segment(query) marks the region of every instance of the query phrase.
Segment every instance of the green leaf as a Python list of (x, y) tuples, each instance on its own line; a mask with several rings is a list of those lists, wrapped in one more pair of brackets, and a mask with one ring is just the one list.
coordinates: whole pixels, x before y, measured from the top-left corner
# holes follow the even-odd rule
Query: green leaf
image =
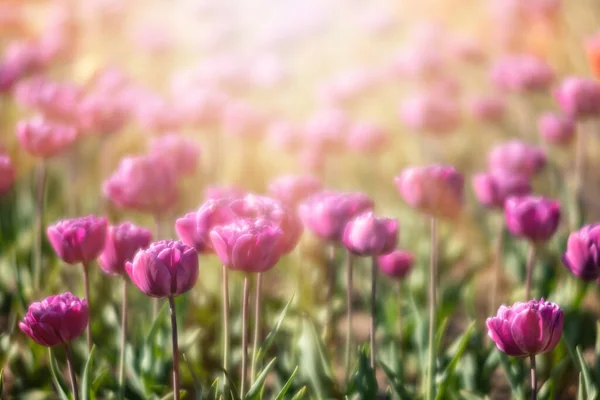
[(394, 371), (386, 364), (380, 360), (378, 363), (386, 375), (388, 380), (396, 394), (398, 395), (401, 400), (409, 400), (414, 398), (404, 386), (399, 376), (395, 375)]
[(224, 374), (227, 380), (229, 391), (230, 397), (234, 400), (241, 400), (238, 389), (226, 370), (222, 368), (220, 368), (221, 370)]
[(51, 348), (48, 348), (48, 352), (50, 363), (50, 369), (54, 385), (58, 393), (61, 400), (69, 400), (68, 396), (64, 390), (61, 384), (58, 376), (56, 372), (58, 370), (58, 366), (56, 360), (53, 355)]
[(587, 364), (584, 359), (580, 346), (576, 346), (576, 351), (578, 362), (580, 366), (580, 370), (583, 376), (583, 380), (585, 385), (585, 389), (587, 396), (585, 397), (589, 400), (594, 400), (598, 398), (598, 391), (596, 386), (592, 378), (590, 370)]
[(443, 337), (447, 327), (449, 321), (448, 317), (444, 318), (440, 325), (438, 326), (437, 331), (435, 337), (435, 342), (436, 354), (438, 354), (440, 350)]
[(95, 345), (93, 345), (89, 355), (82, 374), (82, 378), (80, 390), (80, 395), (82, 400), (88, 400), (90, 397), (90, 386), (91, 380), (90, 378), (93, 361), (94, 356), (95, 352)]
[(202, 400), (203, 398), (203, 392), (201, 383), (198, 377), (190, 363), (187, 358), (185, 353), (182, 354), (182, 355), (188, 369), (192, 378), (193, 383), (195, 391), (195, 398), (198, 400)]
[(357, 367), (351, 378), (350, 385), (348, 392), (349, 395), (356, 395), (361, 399), (374, 399), (377, 397), (378, 389), (377, 379), (376, 378), (374, 369), (370, 365), (370, 360), (367, 349), (366, 347), (361, 347), (358, 358)]
[(499, 353), (501, 365), (504, 371), (510, 386), (513, 398), (517, 398), (518, 399), (523, 398), (523, 392), (521, 384), (523, 378), (514, 374), (509, 362), (508, 356), (504, 353), (499, 350), (495, 350)]
[(471, 337), (473, 330), (475, 326), (475, 320), (469, 326), (466, 331), (461, 338), (456, 351), (450, 362), (446, 368), (443, 373), (443, 380), (438, 384), (438, 388), (436, 398), (438, 400), (444, 399), (445, 392), (452, 379), (457, 365), (464, 352)]
[(244, 400), (257, 400), (261, 398), (261, 394), (263, 390), (264, 384), (267, 378), (268, 374), (275, 364), (276, 358), (273, 358), (257, 377), (256, 380), (250, 389), (244, 397)]
[(291, 298), (281, 312), (274, 326), (265, 339), (259, 348), (256, 355), (256, 364), (258, 364), (262, 361), (266, 354), (273, 344), (276, 336), (287, 314), (289, 308), (296, 294), (292, 294)]
[(3, 388), (3, 369), (4, 368), (0, 369), (0, 396), (2, 396)]
[(214, 392), (214, 396), (213, 399), (217, 400), (219, 395), (219, 378), (216, 378), (211, 385), (208, 392), (209, 392), (209, 396), (210, 398), (210, 394)]
[(579, 383), (578, 387), (577, 400), (586, 400), (586, 395), (584, 382), (582, 373), (579, 373)]
[(153, 322), (153, 323), (145, 340), (146, 343), (153, 343), (155, 339), (157, 333), (164, 318), (164, 314), (165, 314), (167, 309), (168, 303), (164, 303), (161, 307), (159, 311), (156, 316), (156, 318)]
[(304, 398), (305, 393), (307, 389), (306, 387), (303, 387), (293, 396), (291, 400), (300, 400)]
[(286, 395), (290, 388), (292, 384), (296, 374), (298, 371), (298, 366), (296, 366), (296, 367), (285, 384), (284, 385), (276, 397), (275, 400), (284, 400), (285, 395)]

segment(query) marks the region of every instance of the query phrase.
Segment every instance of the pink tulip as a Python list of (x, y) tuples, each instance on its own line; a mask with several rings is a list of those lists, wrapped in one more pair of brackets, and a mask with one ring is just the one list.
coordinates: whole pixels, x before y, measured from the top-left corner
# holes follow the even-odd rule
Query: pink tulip
[(598, 281), (600, 278), (600, 224), (596, 224), (586, 225), (579, 230), (571, 233), (568, 238), (566, 250), (562, 257), (562, 261), (565, 267), (576, 276), (585, 281)]
[(525, 196), (523, 197), (510, 197), (505, 203), (505, 217), (507, 228), (513, 235), (527, 239), (533, 242), (546, 242), (553, 236), (558, 227), (561, 215), (560, 205), (558, 201), (543, 197)]
[(290, 207), (295, 208), (301, 201), (322, 189), (322, 184), (318, 178), (310, 175), (285, 175), (274, 179), (269, 185), (269, 193)]
[(575, 122), (571, 117), (550, 113), (544, 113), (538, 120), (538, 130), (541, 137), (547, 142), (551, 144), (563, 146), (568, 145), (573, 141), (575, 134)]
[(171, 131), (178, 131), (182, 125), (183, 119), (178, 108), (168, 102), (163, 98), (157, 95), (149, 95), (143, 91), (133, 90), (128, 95), (132, 98), (128, 101), (136, 102), (137, 106), (135, 110), (135, 116), (138, 123), (142, 128), (153, 133), (161, 133)]
[(132, 261), (136, 253), (141, 249), (148, 247), (152, 239), (152, 233), (147, 229), (139, 227), (129, 222), (125, 222), (118, 225), (108, 227), (105, 247), (99, 258), (99, 265), (104, 272), (111, 275), (122, 275), (126, 274), (125, 267), (126, 262)]
[(354, 254), (362, 256), (373, 256), (386, 254), (394, 250), (397, 244), (399, 225), (397, 219), (381, 218), (376, 218), (371, 211), (362, 214), (349, 221), (344, 230), (342, 241), (345, 247)]
[(559, 87), (555, 90), (554, 94), (555, 98), (564, 114), (575, 119), (579, 119), (592, 118), (600, 116), (600, 85), (596, 80), (573, 77), (568, 77), (562, 81)]
[(347, 138), (347, 144), (350, 149), (367, 154), (373, 154), (382, 151), (389, 143), (389, 134), (381, 128), (375, 125), (366, 123), (356, 123), (351, 126)]
[(224, 128), (227, 133), (235, 136), (256, 139), (262, 137), (264, 133), (268, 118), (264, 112), (246, 103), (239, 101), (230, 101), (225, 104), (222, 111), (221, 120)]
[(548, 88), (554, 79), (554, 72), (548, 63), (541, 59), (533, 55), (527, 54), (518, 54), (504, 57), (499, 60), (493, 65), (490, 73), (492, 81), (499, 89), (510, 92), (529, 92), (542, 91)]
[(401, 250), (395, 250), (391, 252), (377, 257), (377, 263), (381, 272), (388, 276), (398, 279), (404, 279), (409, 274), (413, 267), (414, 261), (414, 255), (408, 252)]
[(54, 82), (41, 77), (36, 77), (22, 83), (17, 87), (15, 97), (23, 105), (37, 110), (45, 117), (50, 119), (67, 123), (75, 123), (77, 120), (77, 114), (78, 106), (83, 94), (82, 89), (73, 83)]
[(94, 133), (102, 135), (109, 135), (118, 131), (125, 125), (128, 115), (127, 111), (118, 100), (114, 98), (114, 94), (107, 95), (102, 93), (90, 93), (79, 102), (77, 110), (78, 118), (78, 124), (82, 131), (88, 133)]
[(56, 254), (65, 262), (69, 264), (88, 264), (97, 258), (103, 250), (105, 245), (108, 225), (107, 219), (92, 215), (85, 217), (62, 220), (48, 227), (47, 232), (48, 239)]
[(321, 110), (316, 113), (306, 122), (304, 135), (309, 145), (314, 148), (319, 148), (324, 150), (333, 152), (338, 151), (343, 147), (344, 135), (349, 126), (349, 120), (347, 115), (343, 110), (333, 108)]
[(490, 171), (505, 171), (509, 173), (523, 175), (530, 177), (534, 176), (542, 170), (546, 164), (546, 156), (545, 152), (542, 148), (530, 145), (524, 142), (515, 139), (494, 147), (488, 155), (488, 164)]
[(206, 201), (210, 200), (229, 199), (241, 199), (246, 195), (246, 191), (236, 186), (232, 185), (207, 185), (204, 190), (204, 200)]
[(415, 95), (405, 101), (400, 107), (399, 113), (402, 121), (408, 128), (417, 132), (430, 134), (440, 136), (448, 134), (454, 131), (459, 125), (461, 118), (461, 111), (455, 99), (441, 91), (436, 90), (434, 91), (426, 92)]
[(500, 172), (490, 173), (489, 172), (476, 174), (473, 178), (473, 187), (477, 200), (484, 206), (490, 208), (498, 208), (503, 209), (506, 201), (509, 197), (516, 196), (522, 196), (531, 193), (531, 184), (528, 177), (504, 172)]
[(200, 154), (200, 147), (194, 139), (171, 133), (153, 138), (150, 143), (149, 153), (158, 159), (162, 159), (165, 164), (169, 164), (176, 173), (182, 175), (193, 175), (196, 171), (198, 166)]
[(31, 119), (20, 121), (17, 125), (17, 136), (22, 147), (33, 156), (43, 158), (49, 158), (57, 155), (63, 152), (74, 143), (78, 136), (78, 132), (73, 126), (55, 122), (49, 121), (42, 117), (35, 117)]
[(468, 105), (468, 111), (473, 117), (483, 122), (498, 122), (503, 118), (506, 112), (506, 105), (503, 98), (496, 96), (481, 96), (472, 99)]

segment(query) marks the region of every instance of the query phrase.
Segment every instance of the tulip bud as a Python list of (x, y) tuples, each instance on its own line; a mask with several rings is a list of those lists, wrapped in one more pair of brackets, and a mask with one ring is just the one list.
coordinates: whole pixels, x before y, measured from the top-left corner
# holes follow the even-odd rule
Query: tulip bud
[(106, 274), (121, 275), (125, 275), (125, 263), (133, 259), (138, 250), (145, 248), (151, 243), (152, 235), (149, 230), (137, 226), (129, 222), (125, 222), (118, 225), (109, 227), (107, 233), (106, 243), (103, 251), (100, 256), (99, 261), (100, 267)]
[(572, 232), (569, 236), (567, 244), (567, 249), (562, 258), (562, 261), (566, 268), (581, 279), (588, 281), (596, 280), (600, 278), (600, 224), (585, 225), (578, 231)]
[(600, 115), (600, 84), (594, 80), (575, 77), (569, 77), (564, 79), (554, 94), (556, 100), (564, 114), (573, 118), (582, 119), (596, 117)]
[(55, 156), (67, 149), (76, 139), (78, 134), (77, 130), (72, 126), (49, 121), (41, 117), (37, 117), (29, 120), (22, 120), (17, 125), (17, 136), (22, 147), (33, 156), (43, 158), (47, 158)]
[(414, 262), (414, 256), (409, 252), (401, 250), (395, 250), (391, 252), (377, 257), (377, 263), (381, 272), (391, 277), (399, 279), (403, 279), (411, 272)]
[(276, 177), (269, 185), (269, 190), (270, 194), (277, 198), (285, 204), (291, 207), (297, 206), (300, 201), (301, 201), (322, 189), (322, 185), (319, 179), (310, 175), (301, 175), (297, 176), (291, 175)]
[(372, 212), (366, 212), (353, 219), (346, 225), (343, 236), (343, 243), (346, 248), (354, 254), (362, 256), (371, 256), (385, 254), (390, 252), (396, 247), (398, 238), (398, 221), (394, 219), (374, 217)]
[(571, 117), (559, 115), (551, 113), (544, 113), (538, 120), (538, 130), (542, 138), (548, 143), (556, 145), (567, 145), (571, 143), (575, 135), (575, 122)]
[(79, 263), (88, 264), (97, 258), (103, 250), (105, 246), (108, 222), (105, 217), (100, 218), (93, 215), (71, 219), (62, 220), (47, 228), (47, 236), (56, 254), (65, 262), (69, 264), (75, 264)]
[(484, 206), (490, 208), (503, 208), (507, 198), (515, 196), (522, 196), (531, 193), (531, 184), (526, 176), (502, 172), (495, 173), (480, 173), (475, 175), (473, 179), (473, 188), (478, 201)]
[(505, 205), (505, 218), (508, 229), (513, 235), (527, 239), (533, 242), (544, 242), (550, 239), (557, 229), (560, 219), (560, 205), (558, 201), (543, 197), (526, 196), (522, 197), (512, 197), (506, 200)]
[(541, 171), (546, 164), (546, 154), (542, 148), (530, 145), (518, 140), (511, 140), (495, 147), (491, 150), (488, 156), (488, 164), (490, 171), (504, 171), (510, 173), (531, 177)]

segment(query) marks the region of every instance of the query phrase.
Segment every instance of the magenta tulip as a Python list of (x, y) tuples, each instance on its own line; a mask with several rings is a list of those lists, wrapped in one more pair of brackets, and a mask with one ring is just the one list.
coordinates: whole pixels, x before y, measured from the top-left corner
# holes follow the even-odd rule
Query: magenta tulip
[(543, 197), (526, 196), (522, 197), (512, 197), (506, 200), (505, 205), (505, 218), (508, 229), (513, 235), (525, 238), (533, 242), (544, 242), (550, 239), (557, 229), (561, 214), (559, 201)]
[(27, 152), (36, 157), (47, 158), (55, 156), (61, 153), (69, 147), (77, 139), (78, 133), (73, 126), (55, 122), (49, 121), (42, 117), (36, 117), (32, 119), (20, 121), (17, 125), (17, 136), (21, 145)]
[(103, 250), (105, 245), (108, 223), (105, 217), (100, 218), (93, 215), (85, 217), (62, 220), (47, 228), (47, 236), (56, 254), (65, 262), (69, 264), (88, 264), (97, 258)]
[(600, 116), (600, 85), (596, 80), (574, 77), (567, 77), (560, 85), (554, 94), (556, 99), (564, 114), (573, 118), (582, 119)]
[(406, 251), (400, 250), (395, 250), (391, 252), (377, 257), (377, 263), (381, 272), (388, 276), (398, 279), (404, 279), (409, 274), (413, 267), (414, 261), (414, 255)]
[(544, 113), (538, 120), (538, 130), (542, 139), (551, 144), (563, 146), (568, 145), (572, 142), (575, 136), (575, 122), (571, 117), (550, 113)]
[(562, 262), (568, 270), (576, 276), (587, 281), (598, 280), (600, 277), (600, 224), (585, 225), (578, 231), (572, 232), (569, 236), (567, 244), (567, 248), (562, 258)]
[(114, 93), (90, 93), (83, 98), (79, 103), (77, 109), (78, 119), (78, 126), (81, 128), (82, 132), (103, 135), (109, 135), (118, 131), (125, 125), (128, 115), (127, 110), (119, 99), (114, 97)]
[(512, 140), (495, 147), (488, 153), (488, 164), (490, 171), (505, 171), (510, 173), (524, 175), (529, 177), (533, 176), (542, 170), (546, 164), (546, 156), (545, 152), (542, 148), (530, 145), (519, 140)]
[(494, 172), (490, 173), (486, 172), (477, 174), (473, 178), (473, 187), (477, 200), (484, 206), (490, 208), (498, 208), (503, 209), (505, 202), (509, 197), (526, 195), (531, 193), (532, 188), (528, 177), (505, 172)]
[(152, 235), (149, 230), (135, 225), (129, 222), (125, 222), (118, 225), (108, 227), (106, 242), (104, 249), (99, 258), (99, 264), (101, 268), (105, 273), (113, 275), (122, 275), (126, 274), (125, 267), (126, 262), (132, 261), (136, 253), (141, 249), (148, 247), (152, 239)]
[(385, 254), (391, 252), (397, 245), (399, 225), (397, 220), (386, 218), (375, 218), (372, 212), (366, 212), (349, 221), (345, 228), (343, 235), (343, 243), (346, 248), (354, 254), (362, 256), (373, 256)]
[(195, 173), (199, 164), (200, 152), (200, 148), (195, 140), (176, 134), (167, 134), (156, 137), (151, 141), (149, 150), (150, 154), (162, 159), (166, 164), (170, 164), (176, 173), (183, 175), (191, 175)]
[(269, 193), (285, 204), (291, 207), (295, 207), (303, 200), (322, 189), (322, 182), (317, 178), (310, 175), (285, 175), (274, 179), (269, 185)]

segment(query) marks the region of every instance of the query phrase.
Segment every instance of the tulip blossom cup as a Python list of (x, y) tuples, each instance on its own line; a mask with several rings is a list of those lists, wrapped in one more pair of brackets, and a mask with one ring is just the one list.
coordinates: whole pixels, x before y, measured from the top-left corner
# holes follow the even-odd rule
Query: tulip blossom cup
[(63, 294), (48, 297), (42, 301), (31, 304), (24, 319), (19, 324), (19, 329), (41, 346), (51, 347), (62, 344), (65, 349), (71, 382), (72, 392), (75, 399), (79, 399), (79, 395), (70, 344), (71, 341), (82, 335), (88, 325), (89, 315), (88, 305), (85, 299), (81, 299), (68, 292)]
[(495, 343), (499, 350), (510, 356), (530, 359), (531, 371), (531, 399), (537, 399), (536, 355), (547, 353), (553, 350), (560, 340), (562, 334), (564, 321), (564, 312), (559, 306), (543, 299), (516, 303), (511, 306), (500, 306), (497, 315), (486, 320), (489, 336)]
[(571, 233), (568, 238), (566, 251), (562, 257), (562, 263), (572, 274), (585, 281), (598, 281), (600, 278), (600, 224), (585, 225), (579, 230)]

